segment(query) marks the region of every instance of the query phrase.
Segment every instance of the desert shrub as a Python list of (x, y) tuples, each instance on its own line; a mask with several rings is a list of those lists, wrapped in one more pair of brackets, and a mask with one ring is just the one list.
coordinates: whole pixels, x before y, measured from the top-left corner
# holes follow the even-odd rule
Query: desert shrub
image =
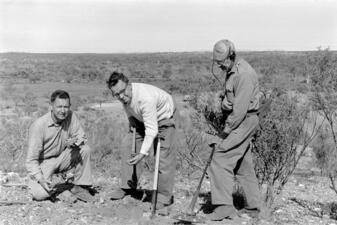
[(315, 118), (309, 118), (309, 110), (308, 105), (299, 106), (296, 97), (291, 98), (285, 94), (273, 93), (270, 97), (271, 99), (270, 112), (260, 119), (260, 128), (257, 133), (255, 138), (253, 151), (255, 160), (255, 170), (260, 185), (265, 187), (263, 194), (265, 205), (270, 209), (276, 196), (282, 192), (284, 186), (295, 169), (306, 148), (315, 136), (317, 127), (315, 122), (310, 129), (306, 126), (307, 120), (315, 121)]
[(21, 172), (25, 171), (25, 159), (27, 144), (28, 135), (28, 131), (29, 127), (33, 120), (33, 119), (29, 117), (23, 118), (14, 118), (2, 119), (0, 122), (0, 156), (1, 154), (0, 163), (0, 170)]
[[(261, 187), (266, 186), (266, 190), (262, 190), (265, 204), (270, 209), (274, 201), (275, 196), (280, 194), (289, 177), (293, 172), (300, 158), (303, 154), (305, 149), (313, 138), (314, 132), (308, 133), (305, 123), (308, 118), (308, 106), (301, 108), (295, 98), (291, 98), (281, 90), (279, 92), (270, 94), (269, 108), (269, 112), (264, 114), (261, 118), (259, 131), (256, 136), (254, 143), (255, 170)], [(194, 128), (199, 132), (195, 132), (198, 136), (195, 137), (196, 140), (202, 140), (203, 143), (215, 142), (219, 141), (218, 137), (207, 135), (204, 131), (209, 130), (216, 132), (222, 131), (224, 123), (226, 119), (226, 113), (221, 111), (219, 93), (213, 92), (199, 94), (191, 103), (196, 111), (192, 117)], [(185, 154), (190, 157), (187, 160), (196, 164), (200, 164), (197, 156)], [(200, 145), (198, 142), (192, 141), (193, 145)], [(188, 132), (189, 135), (193, 137), (193, 132)], [(198, 148), (187, 149), (191, 151)], [(297, 147), (301, 144), (301, 148)]]
[(30, 115), (34, 112), (38, 110), (38, 106), (36, 102), (37, 98), (35, 94), (31, 92), (26, 92), (25, 92), (23, 97), (22, 95), (22, 101), (24, 104), (24, 106), (23, 111), (27, 114), (25, 115)]
[(183, 126), (183, 142), (182, 146), (178, 152), (178, 163), (184, 175), (191, 176), (198, 174), (202, 171), (209, 156), (212, 149), (207, 145), (214, 138), (205, 131), (217, 132), (223, 129), (223, 123), (225, 119), (225, 115), (221, 110), (219, 98), (219, 93), (215, 92), (202, 92), (193, 96), (190, 103), (192, 113), (189, 116), (190, 120), (183, 119), (184, 124)]
[(314, 155), (315, 153), (316, 164), (320, 169), (321, 170), (321, 174), (326, 174), (328, 168), (326, 168), (328, 164), (329, 157), (334, 150), (334, 144), (330, 134), (328, 130), (328, 128), (324, 129), (319, 129), (318, 134), (311, 145), (313, 149)]
[(71, 106), (72, 110), (76, 111), (80, 109), (79, 108), (87, 103), (87, 101), (86, 97), (77, 96), (73, 96), (72, 98), (71, 96)]
[(4, 100), (6, 100), (11, 99), (14, 94), (16, 94), (17, 90), (17, 89), (14, 84), (14, 82), (10, 81), (9, 81), (5, 83), (3, 88), (0, 93), (1, 98)]
[(29, 75), (29, 82), (32, 83), (36, 83), (41, 80), (41, 75), (37, 74), (33, 74), (35, 73)]
[(311, 79), (311, 87), (313, 94), (311, 99), (313, 104), (313, 108), (318, 111), (325, 120), (326, 127), (324, 135), (327, 135), (326, 139), (331, 139), (332, 146), (327, 147), (323, 153), (328, 155), (323, 158), (327, 175), (331, 182), (331, 188), (337, 193), (336, 183), (337, 173), (337, 132), (336, 128), (337, 114), (337, 80), (336, 76), (337, 70), (337, 56), (327, 49), (323, 50), (318, 48), (318, 51), (314, 53), (308, 58), (307, 65), (307, 69), (308, 75)]
[(178, 160), (177, 167), (181, 173), (181, 174), (190, 178), (197, 174), (198, 174), (202, 171), (206, 161), (210, 153), (211, 152), (206, 150), (210, 148), (204, 143), (204, 136), (202, 132), (196, 129), (190, 128), (186, 128), (188, 129), (183, 129), (182, 134), (182, 140), (181, 145), (179, 149), (177, 158)]
[(116, 172), (116, 167), (120, 167), (115, 163), (120, 161), (120, 151), (122, 151), (129, 142), (124, 142), (125, 137), (127, 133), (128, 126), (126, 123), (126, 118), (120, 118), (123, 116), (120, 115), (115, 118), (112, 116), (104, 112), (98, 111), (92, 110), (94, 111), (83, 111), (79, 112), (80, 118), (85, 130), (88, 137), (89, 144), (93, 151), (92, 158), (93, 163), (97, 170), (103, 172), (110, 172), (110, 174)]

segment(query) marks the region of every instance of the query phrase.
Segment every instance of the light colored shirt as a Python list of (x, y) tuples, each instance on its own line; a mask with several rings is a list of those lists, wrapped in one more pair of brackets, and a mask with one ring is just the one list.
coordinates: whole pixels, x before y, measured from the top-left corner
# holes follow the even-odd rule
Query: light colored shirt
[(163, 90), (159, 88), (152, 85), (140, 83), (131, 83), (132, 87), (132, 96), (131, 101), (129, 105), (124, 105), (124, 108), (128, 117), (134, 117), (138, 120), (144, 123), (145, 131), (145, 135), (143, 143), (140, 150), (140, 153), (147, 155), (155, 137), (157, 136), (158, 132), (158, 121), (171, 118), (173, 114), (175, 109), (174, 102), (172, 96)]
[(34, 177), (38, 180), (42, 178), (42, 173), (41, 169), (40, 164), (43, 160), (48, 159), (54, 157), (58, 157), (65, 149), (66, 139), (76, 137), (77, 139), (76, 145), (82, 145), (86, 140), (85, 134), (76, 115), (71, 110), (68, 116), (61, 124), (56, 124), (53, 120), (51, 116), (51, 111), (36, 120), (30, 127), (29, 131), (28, 148), (26, 162), (26, 167), (29, 175)]
[(229, 133), (240, 125), (246, 115), (248, 111), (257, 111), (259, 108), (259, 87), (258, 78), (256, 73), (252, 67), (244, 60), (239, 58), (235, 63), (231, 71), (227, 75), (226, 85), (225, 89), (225, 97), (226, 104), (228, 108), (232, 107), (232, 110), (229, 115), (225, 123), (224, 133)]

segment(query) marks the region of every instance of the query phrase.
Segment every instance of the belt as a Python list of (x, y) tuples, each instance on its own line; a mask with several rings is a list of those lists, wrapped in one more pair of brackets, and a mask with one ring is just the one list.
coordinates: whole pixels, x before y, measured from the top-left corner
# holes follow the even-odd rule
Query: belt
[(255, 110), (249, 110), (247, 113), (247, 115), (257, 115), (258, 114), (258, 110), (254, 109)]

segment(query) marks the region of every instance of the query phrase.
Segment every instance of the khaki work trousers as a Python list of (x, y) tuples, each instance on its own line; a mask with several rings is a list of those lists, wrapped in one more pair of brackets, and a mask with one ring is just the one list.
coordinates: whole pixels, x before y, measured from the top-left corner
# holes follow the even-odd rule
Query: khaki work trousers
[[(40, 165), (43, 175), (46, 180), (50, 180), (53, 174), (73, 170), (74, 174), (74, 185), (92, 185), (92, 181), (90, 161), (90, 154), (91, 150), (88, 145), (84, 145), (79, 148), (75, 149), (69, 148), (65, 149), (59, 156), (43, 160)], [(41, 185), (34, 180), (30, 179), (28, 185), (30, 193), (35, 200), (43, 200), (51, 196), (47, 193)]]
[[(176, 170), (176, 150), (174, 146), (176, 131), (175, 123), (173, 118), (163, 120), (158, 123), (158, 127), (159, 133), (157, 138), (155, 138), (153, 146), (154, 146), (154, 154), (156, 154), (156, 149), (158, 141), (158, 136), (160, 139), (160, 155), (159, 164), (158, 185), (157, 192), (158, 190), (157, 201), (166, 204), (170, 204), (172, 200), (173, 196), (173, 191), (175, 174)], [(132, 151), (131, 147), (122, 152), (122, 164), (121, 169), (122, 189), (128, 189), (137, 187), (139, 179), (141, 175), (143, 166), (143, 162), (137, 164), (135, 172), (132, 165), (131, 167), (126, 163), (130, 158)], [(145, 131), (144, 124), (137, 120), (136, 123), (136, 152), (139, 153), (145, 135)]]
[(211, 162), (209, 172), (211, 183), (211, 192), (212, 204), (217, 205), (233, 205), (233, 200), (232, 196), (234, 181), (234, 176), (235, 174), (243, 189), (246, 196), (248, 206), (246, 208), (260, 208), (260, 204), (261, 198), (252, 158), (251, 147), (252, 147), (251, 140), (253, 135), (256, 131), (259, 121), (257, 114), (248, 114), (239, 127), (234, 130), (218, 145)]

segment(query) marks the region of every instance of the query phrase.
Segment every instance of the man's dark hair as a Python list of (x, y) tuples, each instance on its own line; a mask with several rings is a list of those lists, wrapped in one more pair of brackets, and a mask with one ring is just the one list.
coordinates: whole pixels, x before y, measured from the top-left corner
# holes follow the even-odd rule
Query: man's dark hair
[(69, 99), (70, 101), (70, 97), (68, 93), (69, 92), (67, 92), (63, 90), (55, 90), (52, 94), (50, 99), (52, 103), (54, 102), (56, 98), (65, 99)]
[(115, 72), (112, 72), (109, 78), (106, 82), (109, 89), (117, 84), (119, 80), (121, 80), (127, 84), (128, 84), (129, 80), (123, 73), (118, 72), (114, 71)]

